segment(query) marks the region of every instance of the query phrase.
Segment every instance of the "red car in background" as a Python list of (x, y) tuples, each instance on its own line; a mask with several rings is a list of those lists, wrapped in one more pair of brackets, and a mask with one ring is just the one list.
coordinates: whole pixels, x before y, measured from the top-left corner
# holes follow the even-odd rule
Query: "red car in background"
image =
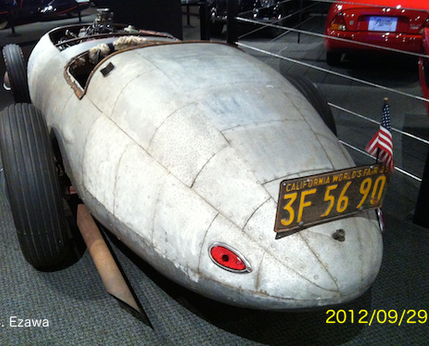
[[(338, 65), (341, 61), (342, 53), (369, 51), (377, 50), (377, 46), (409, 52), (422, 53), (422, 35), (425, 28), (429, 27), (429, 1), (415, 0), (358, 0), (351, 2), (336, 2), (330, 7), (325, 27), (325, 43), (327, 51), (326, 57), (328, 65)], [(356, 42), (365, 43), (371, 46), (357, 44)]]

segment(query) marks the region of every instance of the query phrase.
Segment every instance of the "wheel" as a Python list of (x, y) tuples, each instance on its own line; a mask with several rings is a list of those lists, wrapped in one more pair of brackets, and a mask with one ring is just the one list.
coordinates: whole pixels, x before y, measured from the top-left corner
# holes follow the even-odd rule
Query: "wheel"
[(11, 87), (14, 99), (16, 103), (29, 103), (31, 102), (29, 94), (26, 64), (23, 53), (21, 49), (18, 45), (14, 44), (10, 44), (3, 47), (3, 56)]
[(224, 24), (225, 23), (217, 21), (215, 22), (210, 22), (210, 34), (214, 36), (219, 36), (221, 35), (223, 30)]
[(301, 92), (315, 109), (318, 113), (324, 122), (333, 133), (337, 136), (337, 131), (334, 117), (333, 116), (332, 111), (327, 102), (325, 98), (313, 83), (308, 79), (302, 76), (295, 75), (297, 76), (286, 76), (293, 86)]
[(342, 54), (340, 52), (328, 51), (326, 53), (326, 60), (328, 65), (332, 66), (336, 66), (340, 65), (341, 61)]
[(8, 15), (6, 14), (0, 14), (0, 30), (4, 30), (8, 25)]
[(63, 209), (59, 183), (57, 177), (50, 141), (46, 124), (40, 112), (32, 104), (15, 104), (7, 108), (0, 113), (0, 147), (4, 168), (6, 187), (19, 242), (23, 255), (31, 265), (40, 270), (47, 270), (60, 264), (66, 257), (68, 253), (68, 228)]

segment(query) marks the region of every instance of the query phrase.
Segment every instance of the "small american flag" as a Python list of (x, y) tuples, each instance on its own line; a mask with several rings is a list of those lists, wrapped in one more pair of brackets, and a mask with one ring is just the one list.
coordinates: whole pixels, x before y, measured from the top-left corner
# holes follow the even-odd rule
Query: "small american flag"
[(371, 140), (366, 147), (366, 151), (388, 166), (393, 173), (394, 169), (393, 152), (393, 147), (391, 131), (390, 115), (389, 107), (385, 99), (385, 102), (382, 112), (382, 117), (380, 127), (378, 131)]

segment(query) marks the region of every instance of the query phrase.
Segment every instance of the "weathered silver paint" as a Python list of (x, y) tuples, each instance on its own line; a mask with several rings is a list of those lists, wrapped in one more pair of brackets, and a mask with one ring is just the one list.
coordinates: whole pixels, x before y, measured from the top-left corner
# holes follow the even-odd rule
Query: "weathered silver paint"
[[(31, 53), (28, 74), (32, 101), (42, 112), (60, 142), (67, 170), (77, 191), (94, 216), (134, 251), (170, 279), (211, 298), (233, 304), (255, 308), (280, 310), (311, 307), (346, 302), (364, 293), (376, 278), (382, 259), (382, 239), (374, 211), (310, 228), (275, 241), (274, 226), (279, 183), (285, 179), (355, 166), (350, 157), (313, 108), (284, 78), (261, 62), (233, 47), (214, 43), (180, 43), (157, 45), (125, 51), (114, 55), (99, 64), (98, 70), (111, 63), (116, 67), (106, 78), (96, 70), (81, 101), (64, 79), (64, 68), (70, 59), (85, 50), (78, 46), (59, 52), (45, 35)], [(225, 243), (241, 252), (252, 266), (252, 273), (238, 274), (221, 269), (211, 261), (207, 250), (215, 242)], [(344, 243), (333, 239), (332, 234), (341, 228), (347, 233)]]

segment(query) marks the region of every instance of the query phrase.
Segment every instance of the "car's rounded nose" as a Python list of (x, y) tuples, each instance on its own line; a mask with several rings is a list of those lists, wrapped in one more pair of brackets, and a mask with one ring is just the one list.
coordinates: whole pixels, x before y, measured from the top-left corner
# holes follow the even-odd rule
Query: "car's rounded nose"
[(314, 226), (282, 238), (277, 239), (272, 227), (275, 204), (271, 199), (258, 209), (248, 221), (243, 230), (239, 230), (224, 217), (218, 217), (212, 224), (205, 237), (203, 248), (207, 248), (215, 241), (219, 241), (238, 251), (245, 263), (249, 263), (251, 270), (244, 273), (229, 272), (215, 265), (204, 252), (200, 258), (199, 277), (199, 288), (203, 294), (215, 299), (235, 305), (258, 309), (282, 311), (292, 309), (301, 309), (345, 303), (362, 295), (371, 285), (377, 276), (381, 263), (383, 246), (381, 233), (375, 211), (370, 211), (354, 216)]
[[(266, 249), (259, 267), (259, 278), (256, 291), (264, 295), (277, 298), (269, 303), (272, 309), (299, 308), (304, 308), (344, 303), (362, 295), (370, 286), (376, 278), (381, 264), (383, 244), (381, 233), (374, 210), (363, 214), (315, 226), (285, 237), (266, 243), (261, 237), (260, 244)], [(262, 215), (255, 214), (254, 219), (249, 222), (248, 227), (253, 232), (257, 232), (257, 224), (263, 220)]]

